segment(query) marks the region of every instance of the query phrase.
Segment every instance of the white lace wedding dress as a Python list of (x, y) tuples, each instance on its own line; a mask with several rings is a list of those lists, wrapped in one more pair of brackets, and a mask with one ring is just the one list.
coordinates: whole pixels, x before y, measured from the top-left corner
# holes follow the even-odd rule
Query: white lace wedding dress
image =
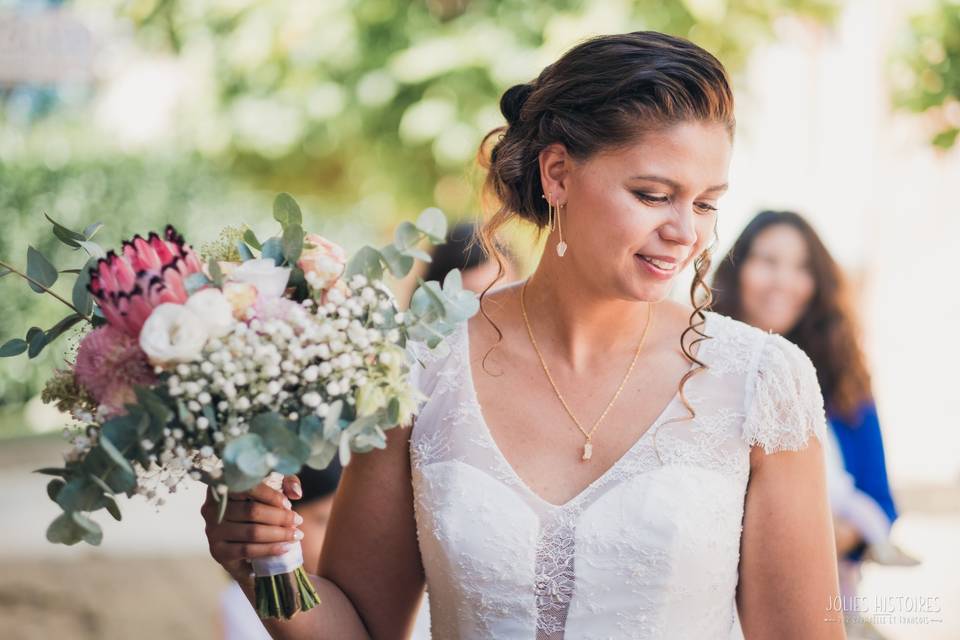
[(428, 397), (414, 423), (410, 444), (417, 530), (431, 606), (432, 634), (435, 639), (587, 639), (658, 638), (704, 640), (742, 637), (736, 617), (735, 596), (744, 503), (751, 445), (769, 452), (803, 449), (812, 435), (822, 440), (826, 428), (822, 399), (813, 366), (802, 351), (781, 337), (710, 312), (698, 356), (709, 368), (690, 379), (685, 390), (697, 418), (670, 422), (670, 418), (689, 416), (677, 394), (632, 448), (602, 476), (574, 498), (559, 506), (545, 501), (525, 485), (505, 459), (484, 422), (472, 380), (467, 327), (462, 324), (450, 338), (447, 356), (411, 349), (426, 368), (414, 365), (416, 384)]

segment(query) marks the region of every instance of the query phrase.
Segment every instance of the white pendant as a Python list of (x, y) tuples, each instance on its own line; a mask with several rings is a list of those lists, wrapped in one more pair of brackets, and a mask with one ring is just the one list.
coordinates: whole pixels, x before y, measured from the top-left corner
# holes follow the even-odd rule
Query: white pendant
[(564, 241), (560, 241), (556, 246), (556, 250), (559, 257), (563, 257), (567, 249), (567, 245)]
[(589, 441), (584, 444), (583, 451), (582, 460), (585, 461), (590, 460), (592, 456), (592, 445)]

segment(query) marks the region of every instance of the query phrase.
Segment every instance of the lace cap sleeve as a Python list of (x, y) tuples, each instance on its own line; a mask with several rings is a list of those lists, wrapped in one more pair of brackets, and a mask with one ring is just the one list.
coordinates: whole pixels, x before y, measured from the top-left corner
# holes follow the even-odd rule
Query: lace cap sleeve
[(808, 356), (798, 347), (781, 336), (774, 334), (766, 334), (761, 345), (756, 367), (748, 378), (746, 393), (746, 418), (743, 429), (744, 438), (752, 446), (761, 446), (767, 454), (779, 451), (804, 449), (812, 434), (822, 443), (826, 435), (826, 419), (823, 399), (814, 367)]
[(460, 347), (460, 341), (465, 330), (465, 325), (460, 325), (439, 345), (432, 349), (422, 342), (407, 341), (405, 348), (409, 373), (409, 382), (421, 393), (420, 406), (436, 392), (442, 378), (449, 377), (445, 372), (449, 367), (448, 363), (451, 359), (451, 355)]

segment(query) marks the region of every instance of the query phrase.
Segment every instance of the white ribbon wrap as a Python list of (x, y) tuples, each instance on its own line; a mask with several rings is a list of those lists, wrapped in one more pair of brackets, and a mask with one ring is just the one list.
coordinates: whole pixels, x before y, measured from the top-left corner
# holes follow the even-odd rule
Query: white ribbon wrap
[[(251, 560), (254, 575), (258, 577), (266, 577), (290, 573), (303, 565), (303, 555), (300, 541), (291, 542), (289, 550), (280, 555)], [(272, 472), (263, 482), (270, 487), (282, 492), (283, 474)]]
[(255, 576), (260, 577), (265, 577), (290, 573), (303, 565), (303, 558), (302, 549), (298, 540), (297, 542), (291, 543), (291, 547), (288, 551), (281, 555), (255, 559), (251, 561)]

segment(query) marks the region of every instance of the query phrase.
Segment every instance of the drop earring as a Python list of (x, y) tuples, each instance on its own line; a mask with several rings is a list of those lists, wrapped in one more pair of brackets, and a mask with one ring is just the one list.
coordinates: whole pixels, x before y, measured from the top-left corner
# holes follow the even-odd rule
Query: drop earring
[(559, 240), (556, 246), (556, 252), (559, 257), (563, 257), (567, 249), (567, 243), (563, 240), (562, 233), (562, 228), (559, 219), (560, 208), (565, 205), (560, 205), (558, 200), (555, 206), (545, 194), (541, 196), (548, 202), (548, 227), (551, 233), (556, 229), (559, 234)]
[(564, 205), (562, 205), (558, 202), (554, 209), (554, 215), (559, 236), (559, 240), (556, 246), (556, 252), (559, 257), (563, 257), (567, 249), (567, 245), (562, 236), (562, 226), (560, 220), (560, 213)]

